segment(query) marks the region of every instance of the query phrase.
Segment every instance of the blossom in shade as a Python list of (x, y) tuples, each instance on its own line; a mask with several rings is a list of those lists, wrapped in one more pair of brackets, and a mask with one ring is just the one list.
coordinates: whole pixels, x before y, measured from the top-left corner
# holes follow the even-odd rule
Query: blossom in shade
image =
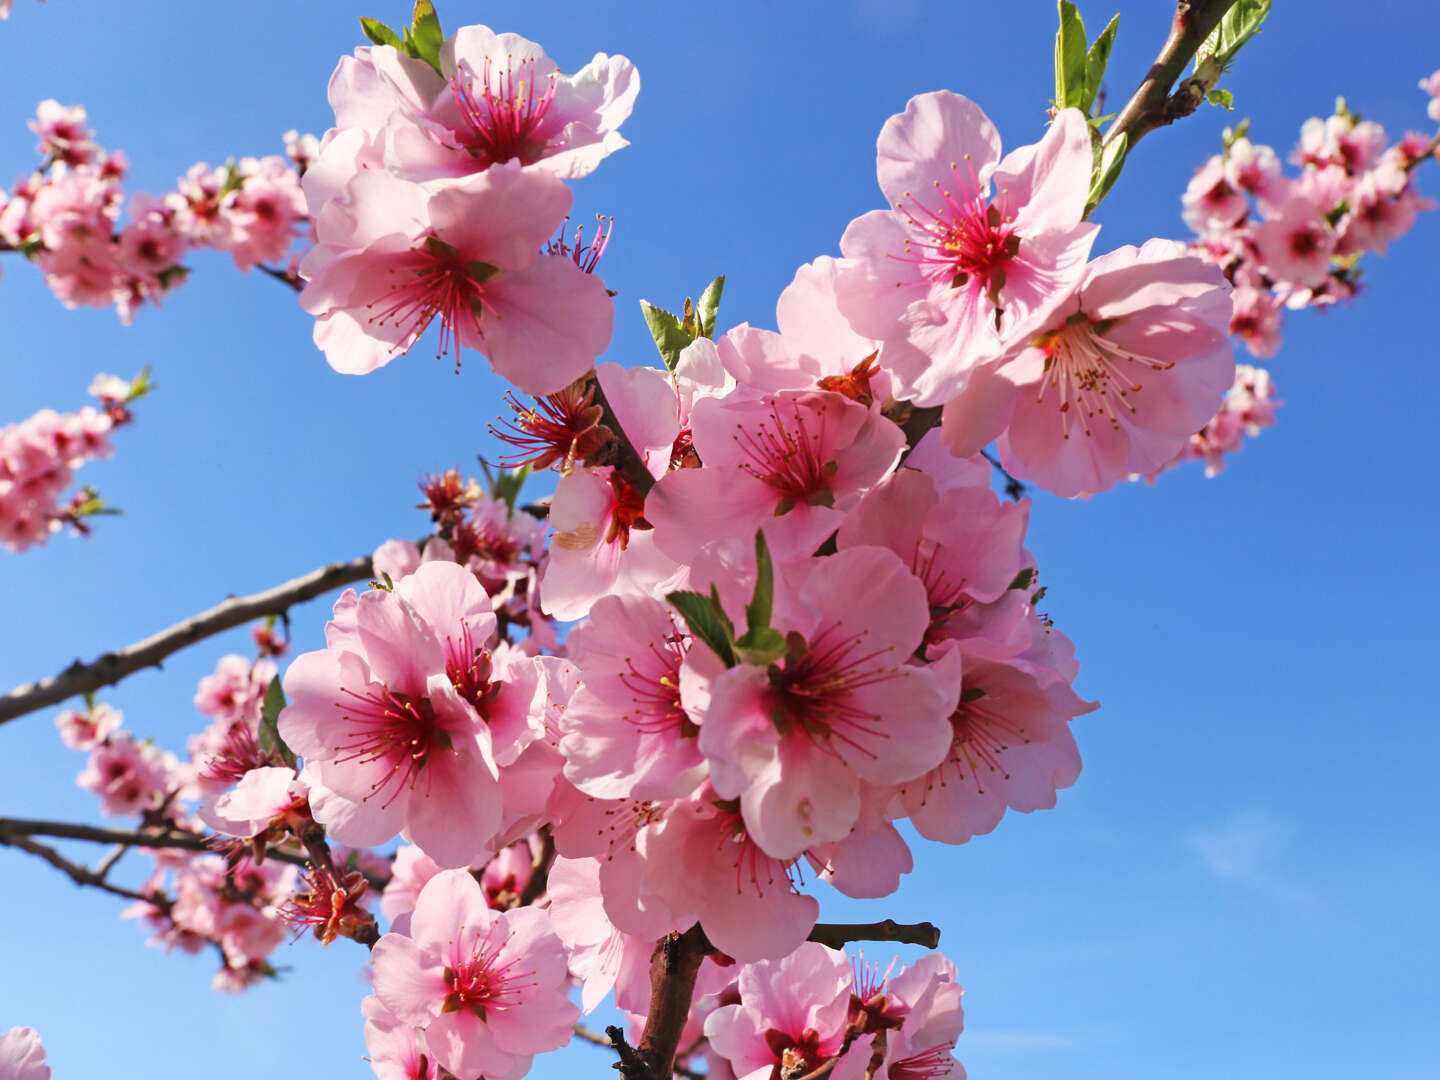
[(927, 406), (944, 403), (961, 390), (975, 368), (1000, 356), (1016, 325), (1039, 316), (1079, 278), (1098, 227), (1082, 222), (1093, 159), (1088, 125), (1078, 109), (1060, 110), (1043, 139), (1001, 158), (999, 133), (982, 110), (965, 96), (943, 91), (918, 96), (885, 124), (878, 141), (878, 180), (892, 210), (870, 212), (850, 224), (841, 242), (841, 253), (864, 264), (866, 274), (839, 286), (841, 309), (859, 335), (882, 341), (880, 363), (896, 379), (896, 396)]
[(697, 744), (698, 728), (682, 703), (680, 671), (691, 642), (664, 604), (652, 598), (605, 596), (592, 607), (589, 620), (572, 631), (566, 641), (567, 655), (579, 667), (582, 684), (560, 720), (565, 735), (559, 747), (566, 758), (565, 776), (585, 793), (602, 798), (670, 798), (690, 793), (704, 772), (704, 761)]
[(290, 747), (305, 758), (313, 814), (343, 843), (367, 846), (383, 842), (402, 830), (441, 865), (464, 866), (484, 849), (501, 822), (495, 738), (478, 710), (499, 692), (489, 680), (491, 660), (484, 646), (495, 625), (488, 595), (469, 572), (452, 563), (426, 563), (391, 591), (375, 590), (337, 603), (337, 618), (326, 631), (331, 647), (297, 657), (285, 674), (284, 687), (290, 703), (279, 717), (280, 733)]
[(568, 1042), (579, 1010), (566, 996), (567, 971), (565, 949), (544, 911), (530, 906), (501, 913), (489, 907), (479, 884), (464, 870), (448, 870), (431, 879), (422, 890), (411, 918), (409, 935), (386, 934), (372, 950), (375, 994), (396, 1019), (417, 1029), (428, 1057), (459, 1077), (524, 1075), (533, 1054), (554, 1050)]
[(1419, 86), (1431, 99), (1427, 105), (1427, 113), (1431, 119), (1440, 122), (1440, 69), (1420, 81)]
[(46, 1062), (46, 1056), (39, 1034), (34, 1028), (16, 1026), (0, 1037), (0, 1077), (4, 1080), (50, 1080), (52, 1073)]
[[(325, 202), (316, 217), (317, 243), (299, 267), (306, 283), (299, 302), (317, 318), (314, 338), (334, 369), (351, 375), (370, 372), (410, 349), (433, 320), (440, 320), (438, 354), (470, 347), (487, 356), (496, 372), (527, 393), (542, 395), (559, 390), (586, 372), (610, 340), (614, 308), (600, 278), (582, 272), (568, 257), (541, 255), (542, 246), (570, 208), (570, 190), (554, 176), (509, 163), (433, 188), (407, 183), (379, 169), (359, 169), (339, 196)], [(313, 170), (306, 176), (306, 190), (314, 207)]]

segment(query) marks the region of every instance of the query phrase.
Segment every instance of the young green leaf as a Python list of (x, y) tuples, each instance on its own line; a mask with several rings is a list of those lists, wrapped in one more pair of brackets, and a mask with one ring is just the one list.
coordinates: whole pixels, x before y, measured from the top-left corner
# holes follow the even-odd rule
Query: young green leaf
[(440, 51), (444, 41), (444, 35), (437, 15), (431, 0), (416, 0), (411, 27), (407, 32), (406, 38), (413, 50), (412, 55), (427, 62), (438, 73), (442, 73), (440, 61)]
[(1007, 587), (1007, 590), (1022, 590), (1028, 587), (1034, 578), (1035, 572), (1033, 568), (1028, 567), (1021, 570)]
[(1111, 20), (1104, 30), (1091, 45), (1086, 56), (1084, 93), (1078, 107), (1088, 115), (1099, 92), (1113, 47), (1118, 27), (1118, 13)]
[(1086, 67), (1086, 39), (1083, 21), (1075, 4), (1068, 0), (1057, 0), (1059, 23), (1055, 46), (1055, 108), (1079, 107), (1085, 93)]
[(769, 630), (773, 600), (773, 564), (763, 530), (757, 530), (755, 538), (755, 546), (757, 578), (752, 600), (746, 607), (747, 635), (763, 630)]
[(680, 320), (673, 314), (642, 299), (640, 303), (643, 314), (657, 348), (668, 370), (674, 370), (678, 361), (680, 352), (691, 343), (692, 337), (685, 330)]
[(1120, 136), (1103, 147), (1099, 160), (1096, 164), (1085, 212), (1087, 218), (1104, 198), (1119, 177), (1123, 168), (1128, 140), (1128, 133), (1122, 132)]
[(786, 654), (789, 648), (786, 638), (776, 630), (767, 627), (752, 629), (734, 642), (734, 650), (738, 657), (746, 663), (758, 666), (765, 666), (775, 662)]
[(1227, 89), (1216, 88), (1209, 91), (1207, 95), (1208, 102), (1212, 105), (1223, 107), (1227, 111), (1233, 111), (1233, 94)]
[(1271, 7), (1271, 0), (1237, 0), (1222, 18), (1220, 23), (1197, 51), (1195, 59), (1195, 69), (1197, 73), (1207, 61), (1212, 61), (1222, 69), (1229, 66), (1241, 48), (1259, 33)]
[(296, 764), (296, 757), (278, 733), (278, 716), (287, 703), (281, 682), (281, 677), (277, 675), (268, 686), (263, 702), (257, 740), (261, 752), (276, 754), (287, 765), (294, 768)]
[(363, 34), (374, 44), (391, 46), (402, 52), (406, 51), (404, 41), (394, 30), (384, 23), (372, 18), (360, 17)]
[(525, 464), (512, 471), (501, 471), (495, 478), (494, 485), (495, 497), (502, 499), (513, 513), (520, 490), (531, 472), (529, 464)]
[(736, 665), (736, 659), (732, 645), (732, 633), (727, 631), (723, 611), (711, 597), (699, 592), (681, 590), (667, 594), (667, 600), (679, 612), (695, 638), (705, 643), (728, 668)]
[(722, 274), (712, 280), (701, 295), (697, 306), (699, 318), (699, 336), (713, 339), (717, 316), (726, 277)]

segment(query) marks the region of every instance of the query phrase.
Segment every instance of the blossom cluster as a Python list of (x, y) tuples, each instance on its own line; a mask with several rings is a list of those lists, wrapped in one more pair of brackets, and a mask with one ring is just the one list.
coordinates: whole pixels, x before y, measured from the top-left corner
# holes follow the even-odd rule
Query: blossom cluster
[(176, 190), (158, 198), (142, 193), (130, 196), (127, 222), (120, 222), (127, 200), (122, 184), (130, 165), (123, 151), (109, 152), (95, 142), (85, 108), (45, 100), (30, 123), (43, 162), (33, 173), (18, 180), (10, 193), (0, 192), (0, 250), (19, 250), (36, 263), (58, 299), (68, 307), (113, 305), (126, 323), (144, 302), (158, 303), (166, 292), (183, 282), (188, 272), (181, 261), (192, 248), (212, 248), (229, 252), (240, 270), (287, 261), (294, 241), (309, 231), (305, 205), (298, 177), (317, 147), (313, 137), (287, 132), (287, 157), (244, 158), (217, 168), (198, 162), (178, 181)]
[[(1290, 159), (1300, 171), (1288, 176), (1275, 149), (1248, 139), (1248, 124), (1225, 134), (1223, 154), (1212, 156), (1196, 174), (1183, 194), (1184, 220), (1199, 235), (1191, 249), (1222, 269), (1235, 287), (1230, 329), (1256, 357), (1271, 357), (1281, 344), (1282, 310), (1327, 305), (1353, 297), (1359, 285), (1360, 260), (1366, 253), (1382, 253), (1414, 225), (1418, 212), (1436, 205), (1419, 194), (1413, 175), (1416, 166), (1437, 152), (1435, 138), (1411, 131), (1392, 145), (1381, 125), (1353, 113), (1340, 98), (1331, 117), (1307, 119)], [(1431, 95), (1430, 115), (1440, 121), (1440, 78), (1434, 76), (1420, 83)]]
[(111, 432), (132, 420), (129, 404), (152, 389), (146, 374), (130, 382), (102, 373), (93, 380), (88, 392), (100, 402), (100, 408), (87, 405), (72, 413), (59, 413), (46, 407), (25, 420), (0, 428), (0, 546), (16, 553), (43, 542), (67, 525), (82, 534), (90, 531), (87, 518), (106, 511), (94, 489), (87, 487), (61, 501), (76, 472), (85, 462), (112, 455)]
[(411, 348), (432, 321), (440, 320), (439, 353), (471, 348), (484, 354), (498, 373), (527, 393), (548, 395), (587, 373), (612, 336), (613, 306), (603, 282), (592, 273), (607, 234), (569, 246), (562, 235), (573, 197), (565, 181), (587, 175), (610, 153), (627, 144), (618, 132), (639, 90), (639, 76), (626, 58), (599, 53), (577, 73), (564, 75), (538, 44), (519, 36), (470, 25), (453, 34), (429, 56), (410, 55), (389, 44), (362, 47), (341, 61), (329, 85), (337, 126), (326, 134), (303, 184), (318, 242), (299, 268), (307, 282), (300, 304), (317, 316), (314, 339), (336, 371), (358, 374), (371, 371)]
[(1165, 469), (1192, 460), (1204, 460), (1207, 477), (1214, 477), (1224, 470), (1226, 454), (1241, 451), (1245, 437), (1256, 438), (1264, 428), (1273, 426), (1275, 409), (1283, 402), (1277, 398), (1270, 374), (1266, 369), (1240, 363), (1236, 369), (1235, 383), (1227, 393), (1221, 408), (1214, 418), (1192, 437), (1189, 443)]

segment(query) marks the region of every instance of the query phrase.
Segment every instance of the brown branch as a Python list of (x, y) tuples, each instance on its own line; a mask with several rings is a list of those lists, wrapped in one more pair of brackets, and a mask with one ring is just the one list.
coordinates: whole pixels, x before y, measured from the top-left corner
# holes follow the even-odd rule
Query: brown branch
[(1219, 71), (1199, 74), (1185, 81), (1173, 96), (1171, 90), (1201, 46), (1236, 0), (1179, 0), (1169, 36), (1146, 76), (1107, 131), (1103, 141), (1107, 146), (1123, 134), (1128, 135), (1127, 154), (1148, 133), (1195, 111), (1219, 76)]
[[(609, 1049), (616, 1049), (617, 1045), (606, 1035), (588, 1028), (578, 1022), (572, 1025), (572, 1030), (577, 1037), (598, 1046)], [(706, 1074), (699, 1071), (677, 1063), (674, 1068), (674, 1074), (690, 1080), (703, 1080)]]
[(522, 907), (534, 904), (546, 890), (548, 883), (548, 876), (556, 854), (554, 839), (550, 828), (546, 826), (540, 829), (539, 834), (541, 841), (540, 847), (533, 857), (531, 874), (520, 894), (516, 906)]
[(271, 277), (289, 286), (298, 293), (304, 289), (304, 282), (295, 274), (287, 270), (281, 270), (257, 263), (256, 268)]
[(848, 942), (863, 941), (892, 942), (918, 945), (931, 949), (937, 948), (940, 940), (940, 929), (930, 923), (900, 924), (889, 918), (879, 922), (859, 924), (817, 923), (807, 939), (839, 950)]
[(604, 445), (588, 463), (600, 465), (613, 465), (627, 483), (642, 496), (647, 494), (655, 482), (644, 460), (629, 439), (615, 415), (596, 373), (592, 378), (595, 395), (594, 401), (602, 408), (602, 422), (615, 437)]
[(36, 855), (71, 878), (77, 885), (95, 888), (119, 897), (151, 904), (168, 911), (171, 902), (168, 898), (156, 893), (147, 894), (111, 884), (89, 868), (72, 862), (64, 857), (55, 849), (18, 835), (10, 835), (0, 832), (0, 845), (12, 847)]
[(696, 924), (684, 933), (669, 935), (657, 944), (651, 959), (651, 999), (643, 1033), (638, 1047), (630, 1047), (620, 1027), (610, 1026), (606, 1030), (620, 1058), (617, 1068), (627, 1080), (668, 1080), (675, 1071), (675, 1057), (692, 1002), (696, 980), (701, 963), (712, 948), (700, 925)]
[(370, 577), (373, 573), (370, 555), (348, 561), (333, 563), (260, 593), (239, 597), (233, 596), (213, 608), (182, 621), (143, 640), (85, 663), (78, 660), (51, 678), (14, 688), (0, 698), (0, 723), (115, 683), (141, 669), (162, 666), (163, 659), (194, 643), (254, 619), (286, 612), (291, 606)]
[[(153, 849), (176, 849), (215, 854), (210, 835), (172, 831), (160, 832), (115, 829), (64, 822), (10, 818), (0, 818), (0, 843), (7, 842), (6, 838), (41, 836)], [(271, 849), (266, 852), (267, 858), (296, 865), (307, 865), (308, 856), (299, 852)]]

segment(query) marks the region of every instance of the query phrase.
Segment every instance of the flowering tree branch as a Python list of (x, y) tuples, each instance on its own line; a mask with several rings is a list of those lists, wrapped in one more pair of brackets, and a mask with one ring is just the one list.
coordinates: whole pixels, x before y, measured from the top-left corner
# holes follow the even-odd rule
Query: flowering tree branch
[(232, 597), (210, 609), (186, 619), (139, 642), (105, 654), (88, 663), (77, 661), (55, 676), (14, 688), (0, 698), (0, 723), (115, 683), (146, 667), (159, 667), (168, 656), (201, 640), (255, 619), (285, 613), (290, 607), (349, 584), (367, 579), (374, 573), (369, 555), (343, 562), (332, 563), (270, 589), (248, 596)]
[(807, 939), (835, 949), (842, 949), (846, 943), (860, 941), (894, 942), (917, 945), (930, 949), (938, 948), (941, 933), (938, 927), (928, 922), (913, 924), (899, 924), (889, 918), (878, 922), (862, 924), (817, 923)]
[[(606, 1035), (592, 1030), (581, 1024), (577, 1023), (572, 1025), (575, 1036), (582, 1040), (607, 1049), (616, 1049), (616, 1044)], [(683, 1077), (687, 1080), (701, 1080), (706, 1074), (677, 1063), (674, 1067), (673, 1071), (675, 1075)]]
[(651, 1002), (639, 1047), (631, 1047), (626, 1041), (622, 1030), (616, 1026), (607, 1027), (607, 1032), (620, 1057), (618, 1069), (627, 1080), (668, 1080), (674, 1071), (674, 1061), (690, 1006), (700, 965), (712, 948), (700, 925), (696, 924), (684, 933), (667, 937), (658, 943), (651, 959)]
[(1178, 0), (1176, 13), (1168, 37), (1149, 72), (1104, 135), (1104, 143), (1109, 146), (1123, 134), (1128, 136), (1127, 151), (1132, 148), (1148, 133), (1195, 111), (1221, 72), (1201, 73), (1185, 81), (1173, 96), (1171, 90), (1199, 49), (1234, 4), (1236, 0)]

